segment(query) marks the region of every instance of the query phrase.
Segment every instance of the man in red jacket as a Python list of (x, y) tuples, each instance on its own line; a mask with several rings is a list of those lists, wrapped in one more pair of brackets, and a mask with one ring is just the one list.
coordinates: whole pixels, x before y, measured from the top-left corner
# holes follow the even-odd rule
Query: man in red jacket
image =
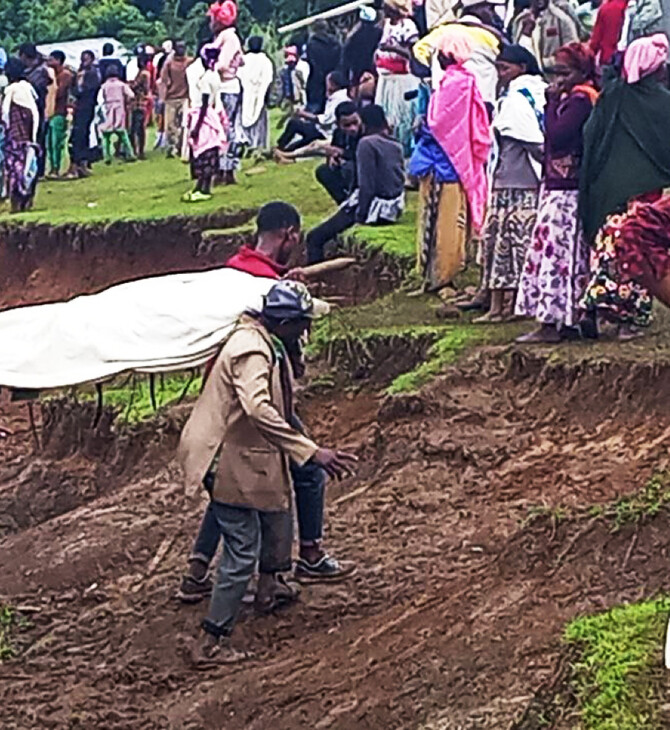
[(599, 9), (590, 41), (590, 46), (597, 58), (600, 65), (610, 64), (617, 50), (624, 22), (628, 0), (607, 0)]
[[(323, 469), (314, 463), (309, 462), (301, 467), (292, 463), (291, 470), (294, 489), (300, 541), (300, 552), (295, 571), (296, 578), (302, 582), (336, 582), (353, 574), (356, 566), (349, 562), (338, 562), (323, 549), (322, 542), (326, 475)], [(300, 278), (300, 269), (289, 270), (288, 265), (292, 254), (301, 243), (301, 222), (298, 210), (286, 203), (277, 200), (262, 207), (257, 218), (257, 240), (255, 248), (244, 246), (226, 262), (226, 266), (254, 275), (273, 279)], [(205, 513), (189, 559), (189, 571), (182, 581), (178, 596), (183, 602), (196, 603), (211, 593), (212, 585), (206, 573), (219, 545), (219, 528), (209, 507)], [(303, 432), (303, 427), (296, 414), (291, 420), (293, 427)], [(296, 365), (292, 359), (293, 371), (298, 375)], [(291, 598), (290, 589), (285, 598)]]

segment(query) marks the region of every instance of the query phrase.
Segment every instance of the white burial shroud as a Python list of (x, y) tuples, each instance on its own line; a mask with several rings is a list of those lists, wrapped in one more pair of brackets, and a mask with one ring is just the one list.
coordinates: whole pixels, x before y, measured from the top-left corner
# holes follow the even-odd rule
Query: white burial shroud
[[(248, 309), (261, 310), (263, 297), (276, 281), (228, 268), (220, 268), (211, 271), (173, 274), (139, 280), (114, 286), (96, 294), (79, 296), (69, 301), (22, 307), (0, 312), (0, 386), (27, 389), (51, 389), (104, 380), (125, 372), (153, 373), (183, 370), (204, 364), (215, 354), (241, 314)], [(316, 301), (316, 309), (322, 313), (327, 304)]]

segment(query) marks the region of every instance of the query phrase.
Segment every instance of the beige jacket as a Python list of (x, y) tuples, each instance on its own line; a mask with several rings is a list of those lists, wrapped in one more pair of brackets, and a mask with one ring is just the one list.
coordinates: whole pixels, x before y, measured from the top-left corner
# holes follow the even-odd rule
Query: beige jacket
[(301, 465), (313, 457), (318, 448), (316, 444), (291, 427), (285, 418), (291, 414), (285, 414), (279, 363), (269, 333), (261, 324), (251, 317), (243, 315), (236, 328), (225, 343), (181, 436), (179, 456), (189, 488), (200, 485), (220, 447), (220, 456), (214, 484), (213, 497), (218, 502), (265, 511), (282, 511), (290, 509), (291, 497), (290, 459)]
[(551, 2), (546, 10), (537, 19), (532, 36), (523, 35), (522, 31), (524, 19), (532, 16), (532, 9), (526, 9), (519, 14), (514, 22), (512, 35), (513, 41), (525, 47), (534, 54), (543, 70), (554, 65), (556, 53), (561, 46), (574, 41), (579, 41), (579, 34), (577, 26), (570, 16)]

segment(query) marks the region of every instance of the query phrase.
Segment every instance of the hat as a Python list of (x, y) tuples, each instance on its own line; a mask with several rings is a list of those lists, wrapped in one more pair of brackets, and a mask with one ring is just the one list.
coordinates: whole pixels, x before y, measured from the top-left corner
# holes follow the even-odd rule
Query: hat
[(375, 22), (377, 19), (377, 15), (376, 10), (372, 7), (368, 6), (364, 6), (360, 8), (359, 15), (360, 19), (365, 22)]
[(274, 320), (290, 320), (311, 319), (314, 315), (314, 302), (308, 290), (303, 284), (287, 280), (283, 280), (274, 285), (269, 292), (263, 299), (263, 315)]

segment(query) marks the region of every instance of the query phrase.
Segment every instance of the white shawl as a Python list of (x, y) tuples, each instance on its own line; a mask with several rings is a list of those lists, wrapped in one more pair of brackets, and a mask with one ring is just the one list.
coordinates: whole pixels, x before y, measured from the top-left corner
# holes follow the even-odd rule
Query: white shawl
[(2, 118), (4, 123), (8, 128), (10, 119), (10, 109), (12, 103), (30, 110), (32, 114), (33, 122), (33, 128), (32, 141), (36, 143), (38, 134), (39, 122), (39, 114), (36, 102), (37, 98), (37, 94), (31, 84), (24, 80), (10, 84), (5, 90), (2, 106)]
[[(542, 144), (544, 140), (544, 134), (538, 120), (538, 114), (543, 116), (546, 102), (545, 92), (547, 85), (540, 75), (525, 74), (518, 77), (511, 82), (507, 93), (499, 100), (493, 122), (493, 128), (501, 136), (509, 137), (519, 141), (534, 144)], [(532, 105), (527, 95), (533, 98)]]
[(258, 120), (264, 107), (267, 92), (274, 80), (274, 68), (271, 60), (264, 52), (259, 53), (247, 53), (244, 57), (244, 64), (238, 70), (238, 77), (242, 86), (242, 92), (241, 119), (243, 127), (248, 128), (254, 125)]

